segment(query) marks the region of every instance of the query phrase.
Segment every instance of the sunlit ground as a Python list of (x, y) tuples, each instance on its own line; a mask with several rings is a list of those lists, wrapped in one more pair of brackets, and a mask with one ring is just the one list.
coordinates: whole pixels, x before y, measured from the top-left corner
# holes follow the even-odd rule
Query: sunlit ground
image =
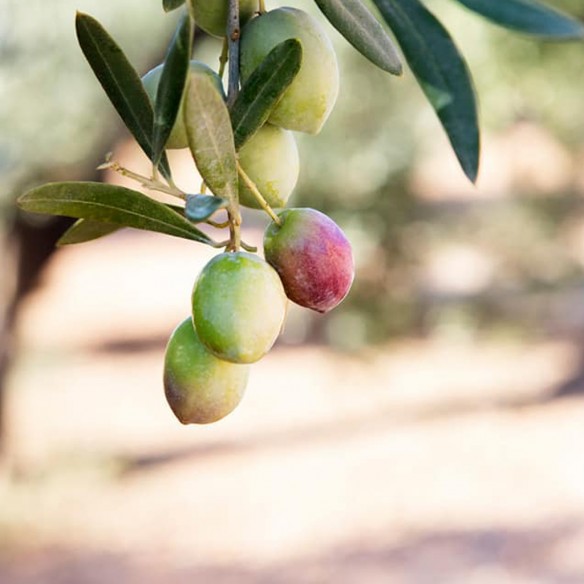
[[(161, 236), (123, 232), (100, 241), (62, 251), (46, 273), (42, 287), (27, 302), (21, 323), (21, 352), (11, 380), (9, 408), (10, 455), (0, 493), (0, 580), (1, 584), (90, 583), (158, 584), (191, 582), (230, 583), (487, 583), (584, 582), (584, 399), (578, 396), (554, 397), (578, 367), (579, 351), (569, 344), (473, 344), (411, 341), (370, 350), (361, 355), (336, 354), (325, 348), (279, 346), (255, 367), (242, 405), (220, 424), (201, 427), (180, 427), (165, 403), (160, 380), (164, 343), (172, 328), (188, 313), (192, 280), (210, 254), (200, 246)], [(257, 232), (246, 237), (257, 242)]]

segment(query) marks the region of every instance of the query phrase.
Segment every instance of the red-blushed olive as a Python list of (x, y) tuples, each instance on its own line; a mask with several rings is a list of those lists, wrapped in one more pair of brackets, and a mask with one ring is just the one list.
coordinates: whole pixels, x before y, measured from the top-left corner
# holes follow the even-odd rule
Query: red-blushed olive
[[(188, 142), (184, 116), (184, 105), (186, 90), (180, 105), (175, 123), (166, 144), (166, 148), (171, 149), (179, 149), (188, 147)], [(143, 85), (153, 104), (155, 103), (156, 95), (164, 64), (160, 64), (145, 74), (142, 78)], [(212, 80), (219, 93), (225, 98), (225, 95), (221, 80), (215, 71), (203, 63), (192, 59), (189, 66), (190, 67), (189, 74), (192, 72), (200, 72), (209, 76)], [(188, 79), (186, 86), (188, 88)]]
[(250, 20), (242, 30), (240, 49), (241, 56), (240, 63), (241, 78), (244, 82), (274, 47), (286, 39), (295, 38), (302, 42), (302, 63), (298, 73), (274, 109), (269, 119), (270, 123), (292, 130), (315, 134), (319, 132), (329, 115), (337, 98), (339, 86), (339, 77), (336, 56), (332, 45), (319, 21), (307, 13), (296, 8), (284, 7), (270, 11)]
[[(198, 0), (192, 2), (194, 18), (196, 25), (209, 34), (218, 37), (224, 37), (226, 34), (229, 0)], [(251, 17), (258, 8), (258, 0), (239, 0), (239, 19), (241, 27)]]
[(268, 226), (264, 236), (264, 253), (266, 260), (279, 274), (288, 298), (299, 305), (324, 313), (338, 305), (345, 297), (349, 291), (354, 277), (354, 263), (350, 243), (338, 225), (326, 215), (314, 209), (308, 208), (293, 208), (278, 212), (281, 226), (272, 221)]
[[(273, 208), (279, 208), (284, 207), (297, 182), (299, 173), (299, 157), (296, 142), (292, 132), (283, 129), (270, 124), (266, 124), (239, 149), (239, 160), (242, 168), (249, 177), (253, 181), (268, 204)], [(260, 209), (260, 205), (249, 188), (245, 184), (241, 178), (239, 184), (239, 201), (242, 205), (253, 208)]]
[(172, 333), (166, 348), (163, 378), (166, 398), (173, 412), (182, 424), (204, 424), (214, 422), (229, 414), (239, 403), (244, 393), (249, 373), (249, 366), (235, 364), (220, 360), (209, 352), (200, 341), (190, 316), (182, 322)]
[(217, 358), (236, 363), (251, 363), (257, 361), (272, 347), (282, 328), (286, 314), (287, 300), (281, 281), (276, 271), (259, 256), (245, 252), (225, 252), (216, 256), (205, 266), (195, 284), (192, 297), (193, 319), (201, 341)]

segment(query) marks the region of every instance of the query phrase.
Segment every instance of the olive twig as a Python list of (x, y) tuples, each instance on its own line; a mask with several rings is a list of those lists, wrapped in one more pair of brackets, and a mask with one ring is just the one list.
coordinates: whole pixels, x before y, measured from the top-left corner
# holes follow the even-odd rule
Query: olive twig
[[(228, 0), (228, 15), (226, 32), (228, 56), (228, 82), (227, 105), (230, 108), (236, 100), (239, 90), (239, 41), (240, 33), (239, 10), (239, 0)], [(240, 227), (241, 225), (241, 216), (237, 192), (231, 193), (229, 205), (227, 209), (230, 237), (230, 241), (226, 251), (238, 251), (241, 243)]]
[(229, 245), (227, 246), (227, 250), (236, 252), (239, 251), (241, 243), (240, 226), (241, 228), (241, 217), (238, 203), (236, 202), (235, 206), (228, 209), (228, 223), (230, 235)]
[(245, 172), (241, 166), (239, 162), (237, 162), (237, 167), (238, 173), (241, 178), (245, 184), (250, 190), (262, 208), (278, 226), (281, 226), (281, 221), (267, 202), (260, 192), (255, 184), (251, 179)]
[(99, 166), (98, 165), (98, 170), (103, 170), (110, 169), (121, 175), (136, 181), (142, 186), (148, 189), (164, 193), (181, 199), (186, 201), (186, 194), (175, 186), (171, 185), (167, 186), (155, 178), (148, 178), (123, 167), (116, 161), (105, 160), (107, 161)]
[(227, 106), (231, 107), (237, 97), (239, 90), (239, 43), (240, 33), (239, 10), (239, 0), (229, 0), (229, 6), (227, 28), (228, 56), (229, 72)]
[(258, 10), (259, 14), (264, 14), (266, 11), (265, 0), (259, 0), (259, 6)]

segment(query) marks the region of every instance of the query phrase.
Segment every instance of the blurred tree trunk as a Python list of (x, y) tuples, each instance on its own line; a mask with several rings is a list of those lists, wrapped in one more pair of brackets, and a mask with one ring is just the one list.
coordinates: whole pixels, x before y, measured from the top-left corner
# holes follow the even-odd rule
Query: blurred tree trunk
[(6, 416), (6, 384), (8, 372), (15, 349), (15, 328), (19, 307), (26, 294), (33, 289), (43, 268), (55, 250), (55, 242), (74, 220), (67, 218), (52, 218), (40, 223), (29, 221), (22, 213), (17, 213), (3, 238), (0, 255), (3, 272), (0, 282), (0, 450), (0, 456), (5, 454)]
[[(16, 349), (16, 329), (19, 310), (26, 295), (33, 290), (38, 283), (41, 272), (57, 249), (54, 244), (75, 220), (67, 217), (34, 217), (13, 207), (4, 219), (5, 225), (0, 224), (0, 414), (0, 457), (6, 456), (6, 397), (7, 377)], [(67, 173), (66, 180), (80, 180), (99, 181), (101, 177), (96, 168), (102, 161), (101, 152), (107, 152), (119, 136), (121, 127), (116, 134), (105, 136), (101, 143), (96, 146), (95, 158), (87, 161), (72, 172)], [(64, 180), (61, 169), (52, 170), (32, 178), (16, 192), (23, 192), (34, 185), (53, 181)]]

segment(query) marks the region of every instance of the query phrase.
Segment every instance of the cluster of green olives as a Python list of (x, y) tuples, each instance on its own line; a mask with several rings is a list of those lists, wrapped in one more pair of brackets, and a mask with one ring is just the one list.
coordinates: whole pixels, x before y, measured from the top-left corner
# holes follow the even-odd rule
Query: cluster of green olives
[[(258, 361), (270, 350), (283, 328), (288, 300), (322, 313), (332, 309), (347, 295), (353, 280), (354, 266), (350, 244), (340, 228), (325, 214), (310, 208), (284, 208), (298, 180), (299, 162), (293, 131), (317, 134), (330, 114), (338, 93), (338, 70), (334, 49), (318, 21), (308, 14), (295, 8), (280, 8), (254, 16), (258, 1), (240, 0), (241, 37), (240, 44), (240, 73), (243, 83), (274, 47), (288, 38), (297, 38), (303, 47), (303, 59), (299, 72), (272, 112), (268, 121), (238, 152), (239, 163), (270, 207), (277, 210), (264, 235), (264, 259), (255, 254), (237, 250), (218, 254), (204, 267), (195, 284), (192, 295), (192, 314), (174, 330), (166, 347), (164, 378), (166, 398), (173, 412), (182, 423), (209, 423), (219, 420), (235, 408), (243, 396), (249, 373), (249, 364)], [(228, 1), (195, 3), (197, 25), (212, 35), (223, 36), (226, 26)], [(184, 115), (180, 112), (167, 145), (170, 149), (188, 146)], [(160, 65), (143, 78), (144, 87), (154, 101), (162, 69)], [(261, 208), (249, 186), (240, 180), (239, 204), (253, 208)], [(201, 62), (191, 61), (191, 69), (210, 75), (219, 92), (223, 93), (221, 78)]]

